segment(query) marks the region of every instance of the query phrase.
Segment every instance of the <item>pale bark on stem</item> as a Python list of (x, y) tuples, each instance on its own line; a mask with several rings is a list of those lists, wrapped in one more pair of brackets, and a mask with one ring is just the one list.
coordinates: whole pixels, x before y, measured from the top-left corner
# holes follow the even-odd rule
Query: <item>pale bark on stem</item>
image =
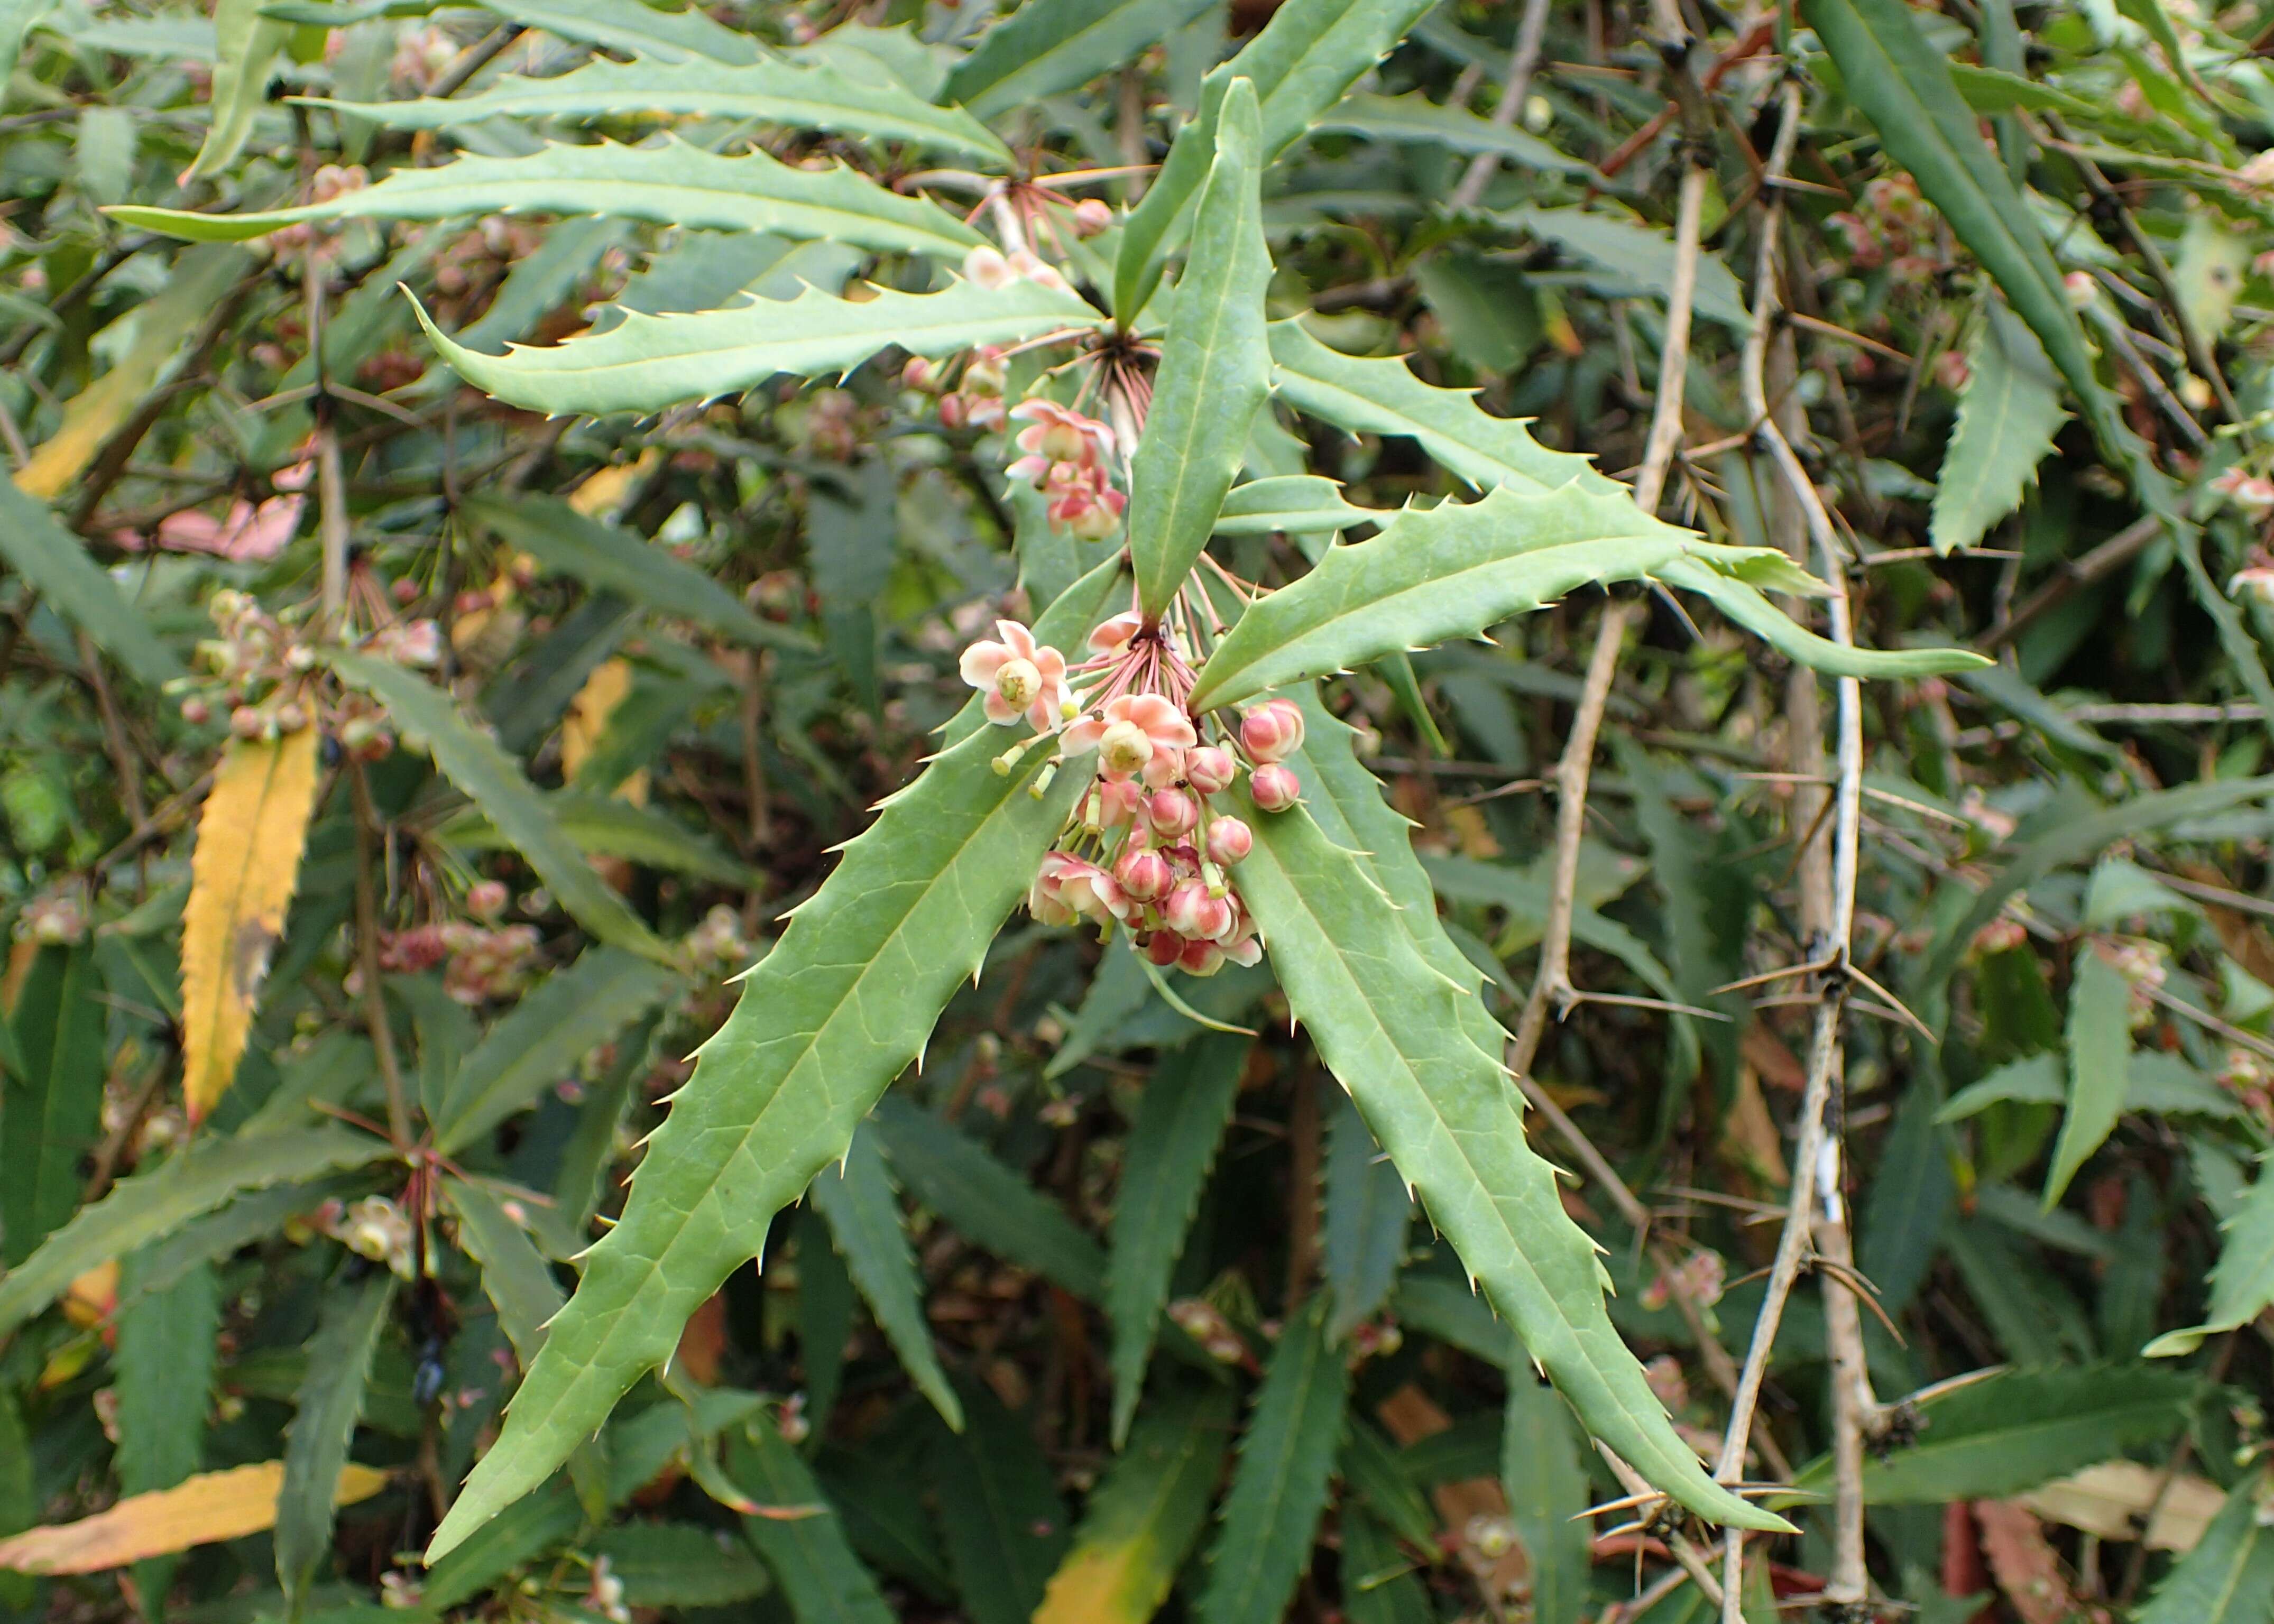
[[(1588, 784), (1594, 747), (1623, 640), (1634, 612), (1631, 604), (1613, 603), (1604, 610), (1570, 733), (1554, 775), (1559, 801), (1555, 861), (1538, 970), (1508, 1055), (1509, 1069), (1520, 1079), (1528, 1078), (1551, 1011), (1560, 1016), (1575, 994), (1569, 978), (1570, 937)], [(1681, 382), (1685, 373), (1699, 252), (1706, 174), (1693, 164), (1685, 169), (1677, 214), (1675, 259), (1660, 367), (1660, 392), (1635, 488), (1636, 505), (1645, 514), (1655, 514), (1682, 431)]]
[[(1548, 9), (1547, 0), (1527, 0), (1505, 82), (1490, 118), (1500, 128), (1511, 128), (1523, 109), (1541, 51)], [(1488, 152), (1475, 155), (1451, 198), (1451, 207), (1457, 211), (1475, 207), (1496, 170), (1500, 161), (1498, 154)]]
[[(1739, 1383), (1716, 1474), (1732, 1483), (1742, 1475), (1755, 1410), (1789, 1290), (1811, 1246), (1826, 1242), (1842, 1254), (1848, 1250), (1834, 1090), (1844, 1061), (1841, 1039), (1857, 872), (1863, 759), (1860, 683), (1838, 678), (1838, 776), (1829, 863), (1814, 838), (1802, 862), (1803, 908), (1811, 955), (1822, 966), (1787, 1218)], [(1833, 640), (1853, 645), (1853, 623), (1845, 576), (1846, 551), (1769, 398), (1766, 382), (1768, 348), (1778, 309), (1778, 250), (1782, 230), (1781, 181), (1796, 142), (1801, 109), (1798, 86), (1788, 82), (1780, 94), (1781, 123), (1763, 181), (1766, 205), (1755, 279), (1752, 319), (1740, 372), (1746, 410), (1813, 542), (1830, 594), (1828, 607)], [(1864, 1368), (1858, 1306), (1848, 1285), (1827, 1271), (1825, 1284), (1827, 1326), (1834, 1364), (1835, 1559), (1827, 1600), (1861, 1602), (1869, 1589), (1863, 1544), (1862, 1444), (1873, 1411)], [(1822, 778), (1820, 726), (1813, 677), (1798, 673), (1790, 692), (1796, 772), (1809, 780)], [(1724, 1624), (1742, 1624), (1743, 1534), (1732, 1530), (1725, 1535)]]
[[(1721, 1582), (1715, 1577), (1702, 1552), (1678, 1531), (1668, 1532), (1666, 1538), (1668, 1548), (1680, 1567), (1715, 1605), (1724, 1605), (1725, 1593)], [(1646, 1498), (1644, 1504), (1658, 1498), (1656, 1491), (1637, 1470), (1599, 1441), (1597, 1449), (1630, 1495)]]

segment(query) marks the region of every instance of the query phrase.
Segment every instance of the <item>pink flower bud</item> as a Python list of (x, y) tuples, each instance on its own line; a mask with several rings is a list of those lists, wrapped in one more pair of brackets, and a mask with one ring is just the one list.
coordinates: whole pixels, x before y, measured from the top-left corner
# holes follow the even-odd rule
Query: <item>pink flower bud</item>
[(1224, 815), (1213, 819), (1209, 825), (1206, 842), (1208, 853), (1212, 861), (1221, 864), (1238, 863), (1249, 853), (1253, 846), (1252, 831), (1244, 821), (1235, 816)]
[(903, 369), (900, 380), (903, 387), (929, 393), (937, 387), (941, 372), (936, 363), (923, 357), (914, 357), (907, 361)]
[(1112, 223), (1111, 207), (1101, 199), (1087, 199), (1076, 204), (1073, 211), (1073, 227), (1076, 236), (1085, 238), (1096, 236), (1110, 229)]
[(1147, 804), (1147, 819), (1154, 830), (1163, 836), (1173, 838), (1187, 834), (1197, 826), (1200, 816), (1200, 806), (1190, 793), (1173, 788), (1164, 788), (1152, 795)]
[(962, 376), (962, 387), (967, 394), (989, 397), (1000, 397), (1007, 382), (1007, 372), (998, 355), (983, 349), (966, 367)]
[(963, 266), (964, 274), (971, 281), (989, 289), (999, 289), (1015, 279), (1016, 274), (1003, 254), (992, 246), (981, 245), (972, 248), (967, 255)]
[(1186, 778), (1193, 789), (1204, 796), (1219, 793), (1230, 786), (1236, 774), (1236, 760), (1228, 750), (1214, 746), (1203, 746), (1188, 752), (1186, 761)]
[(1296, 804), (1300, 797), (1300, 781), (1292, 771), (1274, 762), (1256, 768), (1250, 778), (1250, 793), (1258, 808), (1269, 813), (1281, 812)]
[(1304, 737), (1304, 723), (1300, 710), (1289, 701), (1273, 700), (1246, 713), (1241, 726), (1241, 741), (1250, 756), (1259, 763), (1276, 763), (1301, 747)]
[(1163, 905), (1163, 916), (1171, 928), (1188, 939), (1212, 940), (1229, 932), (1235, 919), (1229, 903), (1222, 898), (1211, 896), (1206, 887), (1194, 880), (1179, 884)]
[(1151, 901), (1169, 890), (1176, 878), (1167, 860), (1156, 850), (1137, 849), (1126, 852), (1115, 865), (1113, 872), (1117, 881), (1128, 896), (1141, 902)]
[(1108, 779), (1126, 779), (1142, 770), (1152, 758), (1154, 744), (1141, 726), (1126, 719), (1111, 723), (1100, 736), (1098, 747), (1102, 769)]
[(1107, 828), (1129, 824), (1135, 819), (1145, 801), (1142, 786), (1135, 780), (1125, 779), (1107, 781), (1100, 785), (1098, 791), (1102, 824)]
[(1143, 949), (1149, 961), (1158, 967), (1166, 968), (1178, 962), (1186, 945), (1182, 938), (1171, 930), (1156, 930), (1149, 935), (1143, 943)]
[(938, 416), (942, 426), (951, 431), (957, 431), (965, 427), (969, 419), (968, 409), (965, 398), (960, 393), (950, 392), (941, 396), (938, 404)]
[(467, 889), (466, 900), (467, 910), (479, 919), (493, 919), (502, 913), (509, 898), (508, 888), (501, 882), (493, 879), (486, 879), (475, 883)]
[(1178, 965), (1187, 974), (1203, 978), (1214, 975), (1222, 967), (1226, 956), (1223, 949), (1214, 942), (1196, 940), (1186, 943), (1179, 958)]

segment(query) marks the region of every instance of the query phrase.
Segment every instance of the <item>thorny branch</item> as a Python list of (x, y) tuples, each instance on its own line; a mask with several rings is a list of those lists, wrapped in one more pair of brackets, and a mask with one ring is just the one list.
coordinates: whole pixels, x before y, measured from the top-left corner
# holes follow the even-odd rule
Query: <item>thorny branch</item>
[[(1512, 126), (1523, 109), (1541, 51), (1548, 8), (1547, 0), (1527, 0), (1506, 80), (1490, 118), (1492, 123), (1502, 129)], [(1457, 212), (1476, 207), (1501, 162), (1497, 154), (1486, 151), (1476, 155), (1453, 193), (1449, 207)]]
[[(1835, 1375), (1835, 1552), (1827, 1601), (1855, 1603), (1865, 1599), (1861, 1478), (1864, 1435), (1876, 1411), (1865, 1373), (1841, 1195), (1841, 1149), (1835, 1118), (1857, 868), (1863, 763), (1860, 684), (1853, 678), (1838, 679), (1838, 771), (1828, 864), (1817, 832), (1807, 838), (1802, 861), (1803, 916), (1815, 964), (1816, 1006), (1787, 1214), (1715, 1470), (1724, 1483), (1742, 1477), (1754, 1414), (1788, 1294), (1813, 1244), (1829, 1247), (1824, 1288)], [(1778, 248), (1782, 231), (1782, 179), (1789, 168), (1799, 130), (1801, 101), (1798, 85), (1788, 82), (1780, 93), (1780, 124), (1765, 173), (1765, 212), (1756, 271), (1752, 317), (1740, 370), (1745, 408), (1817, 546), (1834, 640), (1852, 645), (1854, 623), (1845, 583), (1845, 550), (1770, 401), (1766, 382), (1768, 352), (1778, 312)], [(1813, 675), (1796, 673), (1789, 699), (1796, 774), (1809, 781), (1823, 778), (1821, 735)], [(1741, 1624), (1743, 1535), (1733, 1529), (1725, 1535), (1723, 1620)], [(1804, 816), (1811, 796), (1796, 793), (1795, 819)]]

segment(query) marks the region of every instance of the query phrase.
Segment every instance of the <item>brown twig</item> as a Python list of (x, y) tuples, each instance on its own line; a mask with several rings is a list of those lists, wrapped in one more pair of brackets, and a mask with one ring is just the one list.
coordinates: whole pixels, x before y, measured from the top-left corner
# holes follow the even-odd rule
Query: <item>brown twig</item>
[(411, 1144), (411, 1125), (407, 1093), (383, 996), (379, 948), (379, 902), (374, 872), (377, 844), (380, 831), (361, 761), (350, 755), (345, 766), (351, 793), (356, 843), (356, 944), (366, 1019), (386, 1094), (391, 1138), (400, 1149)]
[[(1490, 118), (1492, 124), (1502, 129), (1512, 127), (1523, 109), (1540, 54), (1549, 6), (1547, 0), (1527, 0), (1506, 79)], [(1486, 152), (1476, 154), (1452, 195), (1449, 207), (1456, 212), (1475, 207), (1501, 162), (1497, 153)]]
[(2077, 559), (2061, 560), (2055, 574), (2007, 618), (1992, 627), (1977, 645), (1983, 652), (1992, 653), (2014, 641), (2029, 627), (2084, 588), (2097, 583), (2144, 553), (2163, 532), (2160, 521), (2152, 515), (2138, 520)]

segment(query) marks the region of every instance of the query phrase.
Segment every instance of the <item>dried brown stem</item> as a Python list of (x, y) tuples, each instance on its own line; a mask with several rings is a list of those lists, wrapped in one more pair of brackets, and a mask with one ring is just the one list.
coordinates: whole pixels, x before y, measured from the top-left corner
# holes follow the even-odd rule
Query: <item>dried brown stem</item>
[(411, 1123), (405, 1085), (383, 996), (379, 947), (379, 899), (375, 872), (379, 842), (381, 832), (362, 763), (350, 755), (346, 763), (354, 818), (357, 862), (355, 886), (356, 944), (366, 1019), (386, 1094), (391, 1138), (399, 1148), (411, 1144)]
[[(1490, 119), (1499, 128), (1511, 128), (1523, 109), (1541, 51), (1548, 9), (1547, 0), (1527, 0), (1506, 79)], [(1497, 154), (1487, 152), (1476, 154), (1451, 197), (1450, 207), (1457, 211), (1475, 207), (1501, 162)]]

